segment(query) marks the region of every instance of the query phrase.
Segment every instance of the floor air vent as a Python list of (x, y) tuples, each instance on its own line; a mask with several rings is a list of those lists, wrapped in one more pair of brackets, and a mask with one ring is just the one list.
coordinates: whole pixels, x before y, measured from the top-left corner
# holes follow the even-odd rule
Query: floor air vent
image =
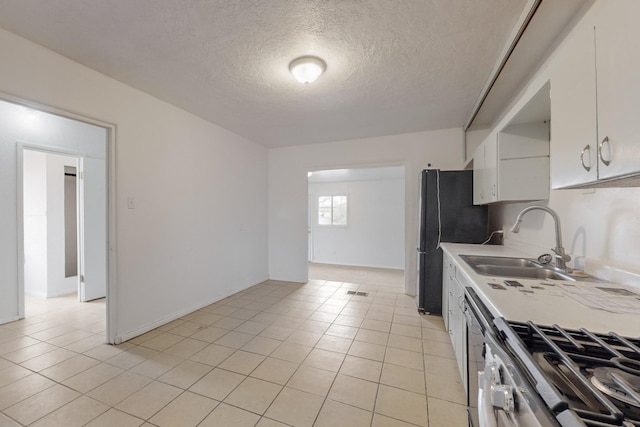
[(347, 294), (352, 295), (367, 297), (369, 293), (365, 292), (347, 291)]

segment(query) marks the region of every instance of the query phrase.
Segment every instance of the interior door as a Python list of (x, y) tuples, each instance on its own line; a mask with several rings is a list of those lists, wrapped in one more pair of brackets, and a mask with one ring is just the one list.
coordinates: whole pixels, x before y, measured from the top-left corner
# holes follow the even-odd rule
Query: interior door
[(79, 263), (80, 279), (79, 300), (84, 302), (106, 297), (107, 271), (107, 262), (106, 183), (106, 163), (104, 159), (98, 159), (87, 157), (82, 157), (79, 163), (80, 179), (78, 179), (79, 211)]

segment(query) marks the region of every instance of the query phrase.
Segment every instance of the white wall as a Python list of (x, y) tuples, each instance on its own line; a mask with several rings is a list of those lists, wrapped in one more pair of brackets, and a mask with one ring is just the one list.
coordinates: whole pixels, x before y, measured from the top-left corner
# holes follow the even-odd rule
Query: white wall
[(33, 151), (24, 151), (23, 183), (24, 205), (24, 279), (25, 293), (31, 295), (44, 298), (47, 296), (47, 200), (46, 153)]
[[(322, 183), (309, 183), (309, 193), (312, 197), (314, 211), (311, 216), (312, 220), (312, 230), (313, 262), (383, 268), (404, 269), (404, 179), (388, 179)], [(337, 226), (335, 227), (318, 225), (317, 211), (318, 197), (325, 195), (348, 195), (348, 227)]]
[[(4, 53), (0, 66), (0, 91), (116, 125), (116, 230), (117, 246), (116, 269), (116, 335), (127, 338), (208, 303), (267, 279), (267, 149), (146, 94), (80, 65), (44, 48), (0, 29), (0, 51)], [(16, 189), (16, 139), (0, 138), (0, 195), (5, 202), (0, 207), (0, 294), (0, 319), (12, 318), (17, 312)], [(126, 201), (129, 196), (136, 198), (136, 209), (128, 210)]]
[(405, 165), (405, 228), (404, 232), (405, 272), (405, 292), (415, 294), (416, 272), (417, 217), (418, 206), (419, 172), (431, 162), (432, 167), (452, 170), (461, 168), (463, 160), (462, 129), (441, 130), (337, 142), (269, 149), (269, 276), (274, 279), (303, 282), (308, 279), (307, 258), (308, 253), (307, 234), (308, 218), (307, 214), (308, 196), (307, 171), (339, 168), (370, 167), (388, 165)]

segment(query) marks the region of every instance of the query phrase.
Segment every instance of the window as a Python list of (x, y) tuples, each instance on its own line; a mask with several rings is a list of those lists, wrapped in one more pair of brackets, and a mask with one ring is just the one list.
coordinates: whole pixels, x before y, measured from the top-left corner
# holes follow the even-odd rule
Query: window
[(347, 196), (318, 196), (318, 225), (341, 226), (347, 226)]

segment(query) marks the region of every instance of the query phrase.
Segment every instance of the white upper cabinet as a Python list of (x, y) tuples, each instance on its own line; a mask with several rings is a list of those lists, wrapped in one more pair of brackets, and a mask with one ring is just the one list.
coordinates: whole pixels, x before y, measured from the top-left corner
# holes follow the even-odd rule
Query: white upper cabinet
[(601, 1), (595, 28), (596, 44), (597, 95), (599, 156), (599, 179), (606, 179), (640, 171), (640, 26), (638, 22), (640, 15), (640, 0), (617, 0), (615, 1)]
[(514, 116), (499, 132), (492, 131), (474, 153), (474, 205), (498, 202), (509, 202), (547, 199), (549, 194), (549, 118), (550, 114), (549, 85), (545, 84)]
[(563, 188), (584, 186), (629, 185), (613, 179), (639, 174), (640, 169), (640, 28), (636, 22), (640, 14), (640, 0), (599, 1), (581, 23), (576, 27), (558, 53), (551, 72), (551, 175), (553, 188)]
[(582, 22), (570, 36), (551, 73), (551, 139), (550, 156), (552, 183), (553, 188), (569, 187), (596, 181), (598, 177), (597, 144), (596, 86), (594, 29), (590, 23)]

